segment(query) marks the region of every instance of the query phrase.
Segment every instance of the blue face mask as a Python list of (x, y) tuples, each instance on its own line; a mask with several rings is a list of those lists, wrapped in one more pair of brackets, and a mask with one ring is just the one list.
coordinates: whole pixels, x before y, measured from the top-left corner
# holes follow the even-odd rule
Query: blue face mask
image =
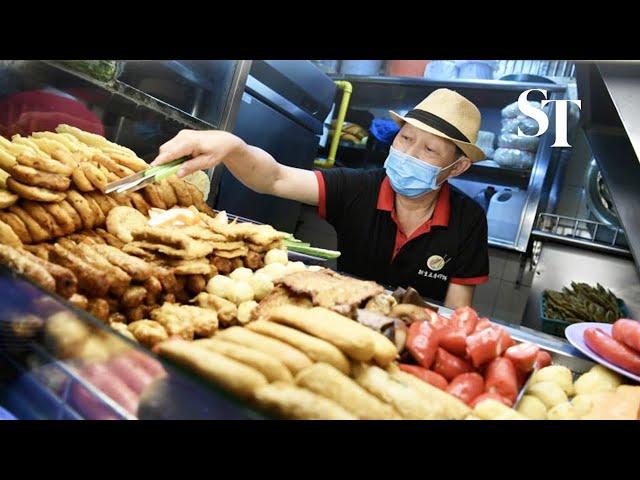
[(390, 152), (384, 164), (384, 167), (393, 189), (396, 193), (410, 198), (414, 198), (439, 188), (441, 184), (436, 184), (438, 175), (443, 171), (450, 168), (457, 163), (460, 159), (445, 168), (438, 167), (425, 162), (397, 150), (391, 147)]

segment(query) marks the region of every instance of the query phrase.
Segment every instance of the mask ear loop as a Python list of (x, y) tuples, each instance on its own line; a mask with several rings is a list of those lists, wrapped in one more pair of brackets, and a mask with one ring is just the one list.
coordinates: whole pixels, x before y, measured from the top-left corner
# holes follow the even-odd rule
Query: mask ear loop
[[(438, 173), (439, 174), (443, 172), (457, 164), (459, 161), (463, 159), (462, 155), (460, 158), (448, 166), (441, 169)], [(448, 179), (446, 178), (443, 180), (438, 184), (435, 186), (438, 188)]]

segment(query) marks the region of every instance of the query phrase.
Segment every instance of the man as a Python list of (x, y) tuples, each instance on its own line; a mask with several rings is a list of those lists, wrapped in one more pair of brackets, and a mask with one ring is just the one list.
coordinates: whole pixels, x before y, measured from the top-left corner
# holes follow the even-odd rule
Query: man
[(193, 159), (182, 165), (179, 176), (222, 163), (244, 184), (255, 191), (318, 206), (319, 214), (333, 225), (338, 235), (339, 270), (391, 286), (412, 286), (425, 296), (453, 308), (471, 304), (475, 286), (488, 280), (487, 222), (482, 207), (447, 183), (446, 179), (462, 174), (473, 162), (485, 158), (482, 150), (474, 145), (481, 122), (480, 112), (470, 101), (450, 89), (439, 89), (432, 93), (405, 116), (389, 112), (401, 128), (394, 140), (383, 169), (365, 170), (338, 168), (315, 172), (281, 165), (265, 151), (245, 144), (242, 140), (226, 132), (183, 131), (160, 148), (160, 154), (152, 164), (160, 164), (185, 155), (193, 155)]

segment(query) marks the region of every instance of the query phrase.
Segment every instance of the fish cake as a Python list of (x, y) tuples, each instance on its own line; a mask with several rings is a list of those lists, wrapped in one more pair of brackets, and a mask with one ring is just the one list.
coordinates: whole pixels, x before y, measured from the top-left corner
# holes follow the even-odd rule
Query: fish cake
[(271, 310), (268, 315), (268, 320), (296, 328), (311, 335), (319, 337), (333, 344), (351, 358), (361, 361), (369, 361), (375, 356), (375, 343), (369, 334), (370, 330), (364, 326), (332, 311), (321, 307), (316, 307), (308, 309), (291, 305), (282, 305)]
[(86, 176), (82, 167), (78, 165), (78, 168), (73, 171), (72, 176), (73, 183), (76, 189), (82, 192), (87, 192), (95, 190), (94, 186), (89, 180)]
[(106, 217), (110, 211), (112, 209), (119, 205), (110, 197), (100, 192), (97, 192), (88, 192), (85, 196), (92, 198), (98, 205), (103, 215)]
[(254, 332), (242, 327), (234, 326), (218, 332), (216, 336), (224, 340), (258, 350), (277, 358), (286, 365), (293, 374), (309, 366), (313, 363), (310, 358), (301, 351), (294, 347), (279, 340)]
[(437, 403), (426, 400), (419, 392), (410, 386), (392, 379), (389, 373), (379, 367), (362, 364), (356, 364), (353, 368), (356, 382), (369, 392), (384, 402), (392, 405), (405, 419), (414, 420), (434, 420), (446, 418), (445, 407), (442, 403)]
[(250, 399), (257, 389), (268, 384), (266, 377), (257, 370), (244, 364), (223, 355), (198, 346), (193, 343), (180, 340), (172, 340), (159, 344), (158, 349), (159, 354), (195, 372), (206, 380), (218, 385), (239, 397), (245, 399)]
[(0, 188), (0, 209), (4, 209), (16, 203), (19, 197), (15, 194), (10, 192), (4, 188)]
[(304, 353), (311, 359), (316, 362), (323, 362), (331, 365), (339, 371), (348, 375), (350, 372), (350, 363), (347, 357), (334, 345), (326, 341), (302, 332), (294, 328), (289, 327), (277, 323), (264, 320), (257, 320), (250, 323), (245, 327), (254, 332), (271, 337), (291, 345)]
[(0, 220), (0, 244), (7, 245), (16, 248), (22, 247), (23, 243), (20, 238), (8, 224)]
[(40, 187), (30, 186), (22, 183), (10, 176), (6, 181), (7, 188), (20, 197), (25, 199), (43, 202), (59, 202), (65, 199), (66, 197), (65, 193)]
[(289, 383), (293, 383), (293, 377), (287, 367), (281, 361), (274, 357), (266, 354), (260, 351), (222, 340), (218, 338), (198, 339), (193, 344), (221, 354), (254, 368), (262, 373), (269, 382), (280, 381), (284, 381)]
[(65, 191), (69, 188), (71, 181), (69, 177), (54, 173), (42, 172), (34, 168), (17, 163), (8, 171), (14, 179), (26, 185), (43, 188), (56, 191)]
[(94, 227), (101, 226), (105, 224), (106, 218), (100, 207), (93, 197), (88, 195), (84, 195), (84, 197), (91, 209), (94, 217)]
[(29, 232), (31, 238), (35, 243), (39, 243), (49, 239), (50, 237), (49, 233), (38, 224), (33, 217), (32, 217), (22, 208), (17, 205), (12, 205), (14, 206), (9, 207), (9, 211), (13, 213), (19, 217), (26, 226)]
[(12, 228), (23, 244), (29, 244), (33, 242), (30, 234), (26, 226), (22, 220), (16, 215), (10, 212), (0, 211), (0, 219)]
[(68, 214), (72, 221), (74, 225), (74, 232), (83, 228), (82, 220), (78, 213), (69, 202), (65, 199), (57, 204)]
[(135, 209), (141, 212), (143, 215), (148, 216), (148, 213), (151, 207), (146, 201), (142, 195), (138, 192), (132, 192), (130, 195), (131, 201)]
[(332, 400), (357, 417), (366, 420), (401, 420), (402, 418), (392, 406), (380, 400), (362, 387), (352, 379), (332, 366), (326, 363), (317, 363), (297, 373), (295, 380), (297, 385)]
[(147, 224), (147, 218), (140, 212), (133, 208), (122, 206), (117, 206), (110, 211), (106, 219), (106, 227), (107, 231), (125, 243), (129, 243), (133, 241), (132, 231), (137, 228), (144, 228)]
[(73, 171), (73, 168), (59, 161), (41, 157), (37, 157), (25, 154), (19, 154), (16, 158), (18, 164), (43, 172), (62, 175), (66, 177), (70, 177)]
[(176, 195), (173, 189), (166, 179), (156, 183), (161, 197), (165, 204), (168, 209), (173, 207), (178, 204), (178, 200)]
[(39, 202), (23, 201), (21, 205), (24, 210), (48, 233), (50, 237), (55, 237), (55, 230), (59, 229), (54, 219)]
[(170, 176), (167, 181), (172, 188), (174, 192), (179, 206), (186, 207), (193, 205), (193, 202), (191, 198), (191, 194), (184, 181), (174, 176)]
[(335, 402), (303, 388), (284, 382), (275, 382), (256, 389), (254, 395), (257, 404), (264, 409), (284, 418), (302, 420), (354, 420), (358, 419)]
[(125, 166), (121, 165), (105, 154), (100, 152), (93, 155), (92, 159), (99, 164), (103, 166), (108, 170), (116, 175), (120, 178), (123, 178), (134, 174), (135, 171)]
[(71, 153), (62, 148), (57, 148), (51, 152), (52, 158), (69, 167), (73, 170), (72, 171), (78, 167), (78, 163)]
[(52, 216), (56, 223), (59, 227), (63, 235), (69, 235), (75, 231), (75, 224), (69, 213), (58, 203), (46, 203), (41, 205), (47, 212), (48, 214)]
[(95, 216), (92, 207), (80, 193), (74, 190), (69, 190), (67, 198), (69, 202), (81, 218), (83, 227), (86, 229), (92, 229), (95, 224)]
[(151, 184), (141, 190), (144, 197), (148, 204), (152, 207), (163, 209), (167, 210), (167, 206), (164, 201), (156, 184)]
[(89, 162), (84, 162), (81, 164), (81, 168), (84, 174), (87, 179), (92, 185), (94, 187), (100, 191), (104, 192), (108, 183), (108, 180), (105, 174), (95, 165)]
[(145, 170), (149, 166), (144, 160), (137, 157), (120, 152), (114, 151), (109, 151), (108, 153), (111, 159), (115, 161), (118, 164), (130, 169), (136, 173), (140, 171)]
[(98, 228), (94, 231), (106, 242), (104, 243), (108, 245), (120, 249), (124, 246), (124, 242), (123, 242), (113, 235), (102, 228)]

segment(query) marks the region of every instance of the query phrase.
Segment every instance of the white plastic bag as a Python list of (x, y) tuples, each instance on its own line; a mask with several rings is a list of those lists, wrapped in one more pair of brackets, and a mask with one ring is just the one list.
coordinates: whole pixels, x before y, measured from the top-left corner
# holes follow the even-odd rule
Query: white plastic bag
[(515, 118), (503, 119), (502, 124), (501, 134), (518, 134), (518, 126), (524, 135), (533, 135), (538, 133), (539, 127), (537, 121), (529, 117), (523, 115)]
[[(514, 102), (504, 107), (501, 111), (501, 116), (504, 118), (515, 118), (523, 115), (519, 108), (518, 102)], [(533, 107), (539, 109), (541, 108), (541, 103), (536, 101), (527, 101)]]
[(533, 152), (536, 152), (539, 142), (539, 137), (529, 136), (518, 136), (517, 134), (509, 133), (502, 133), (498, 139), (498, 147), (522, 150)]
[(514, 168), (528, 169), (532, 167), (535, 158), (533, 153), (528, 151), (506, 148), (497, 148), (494, 153), (493, 160), (503, 167)]

